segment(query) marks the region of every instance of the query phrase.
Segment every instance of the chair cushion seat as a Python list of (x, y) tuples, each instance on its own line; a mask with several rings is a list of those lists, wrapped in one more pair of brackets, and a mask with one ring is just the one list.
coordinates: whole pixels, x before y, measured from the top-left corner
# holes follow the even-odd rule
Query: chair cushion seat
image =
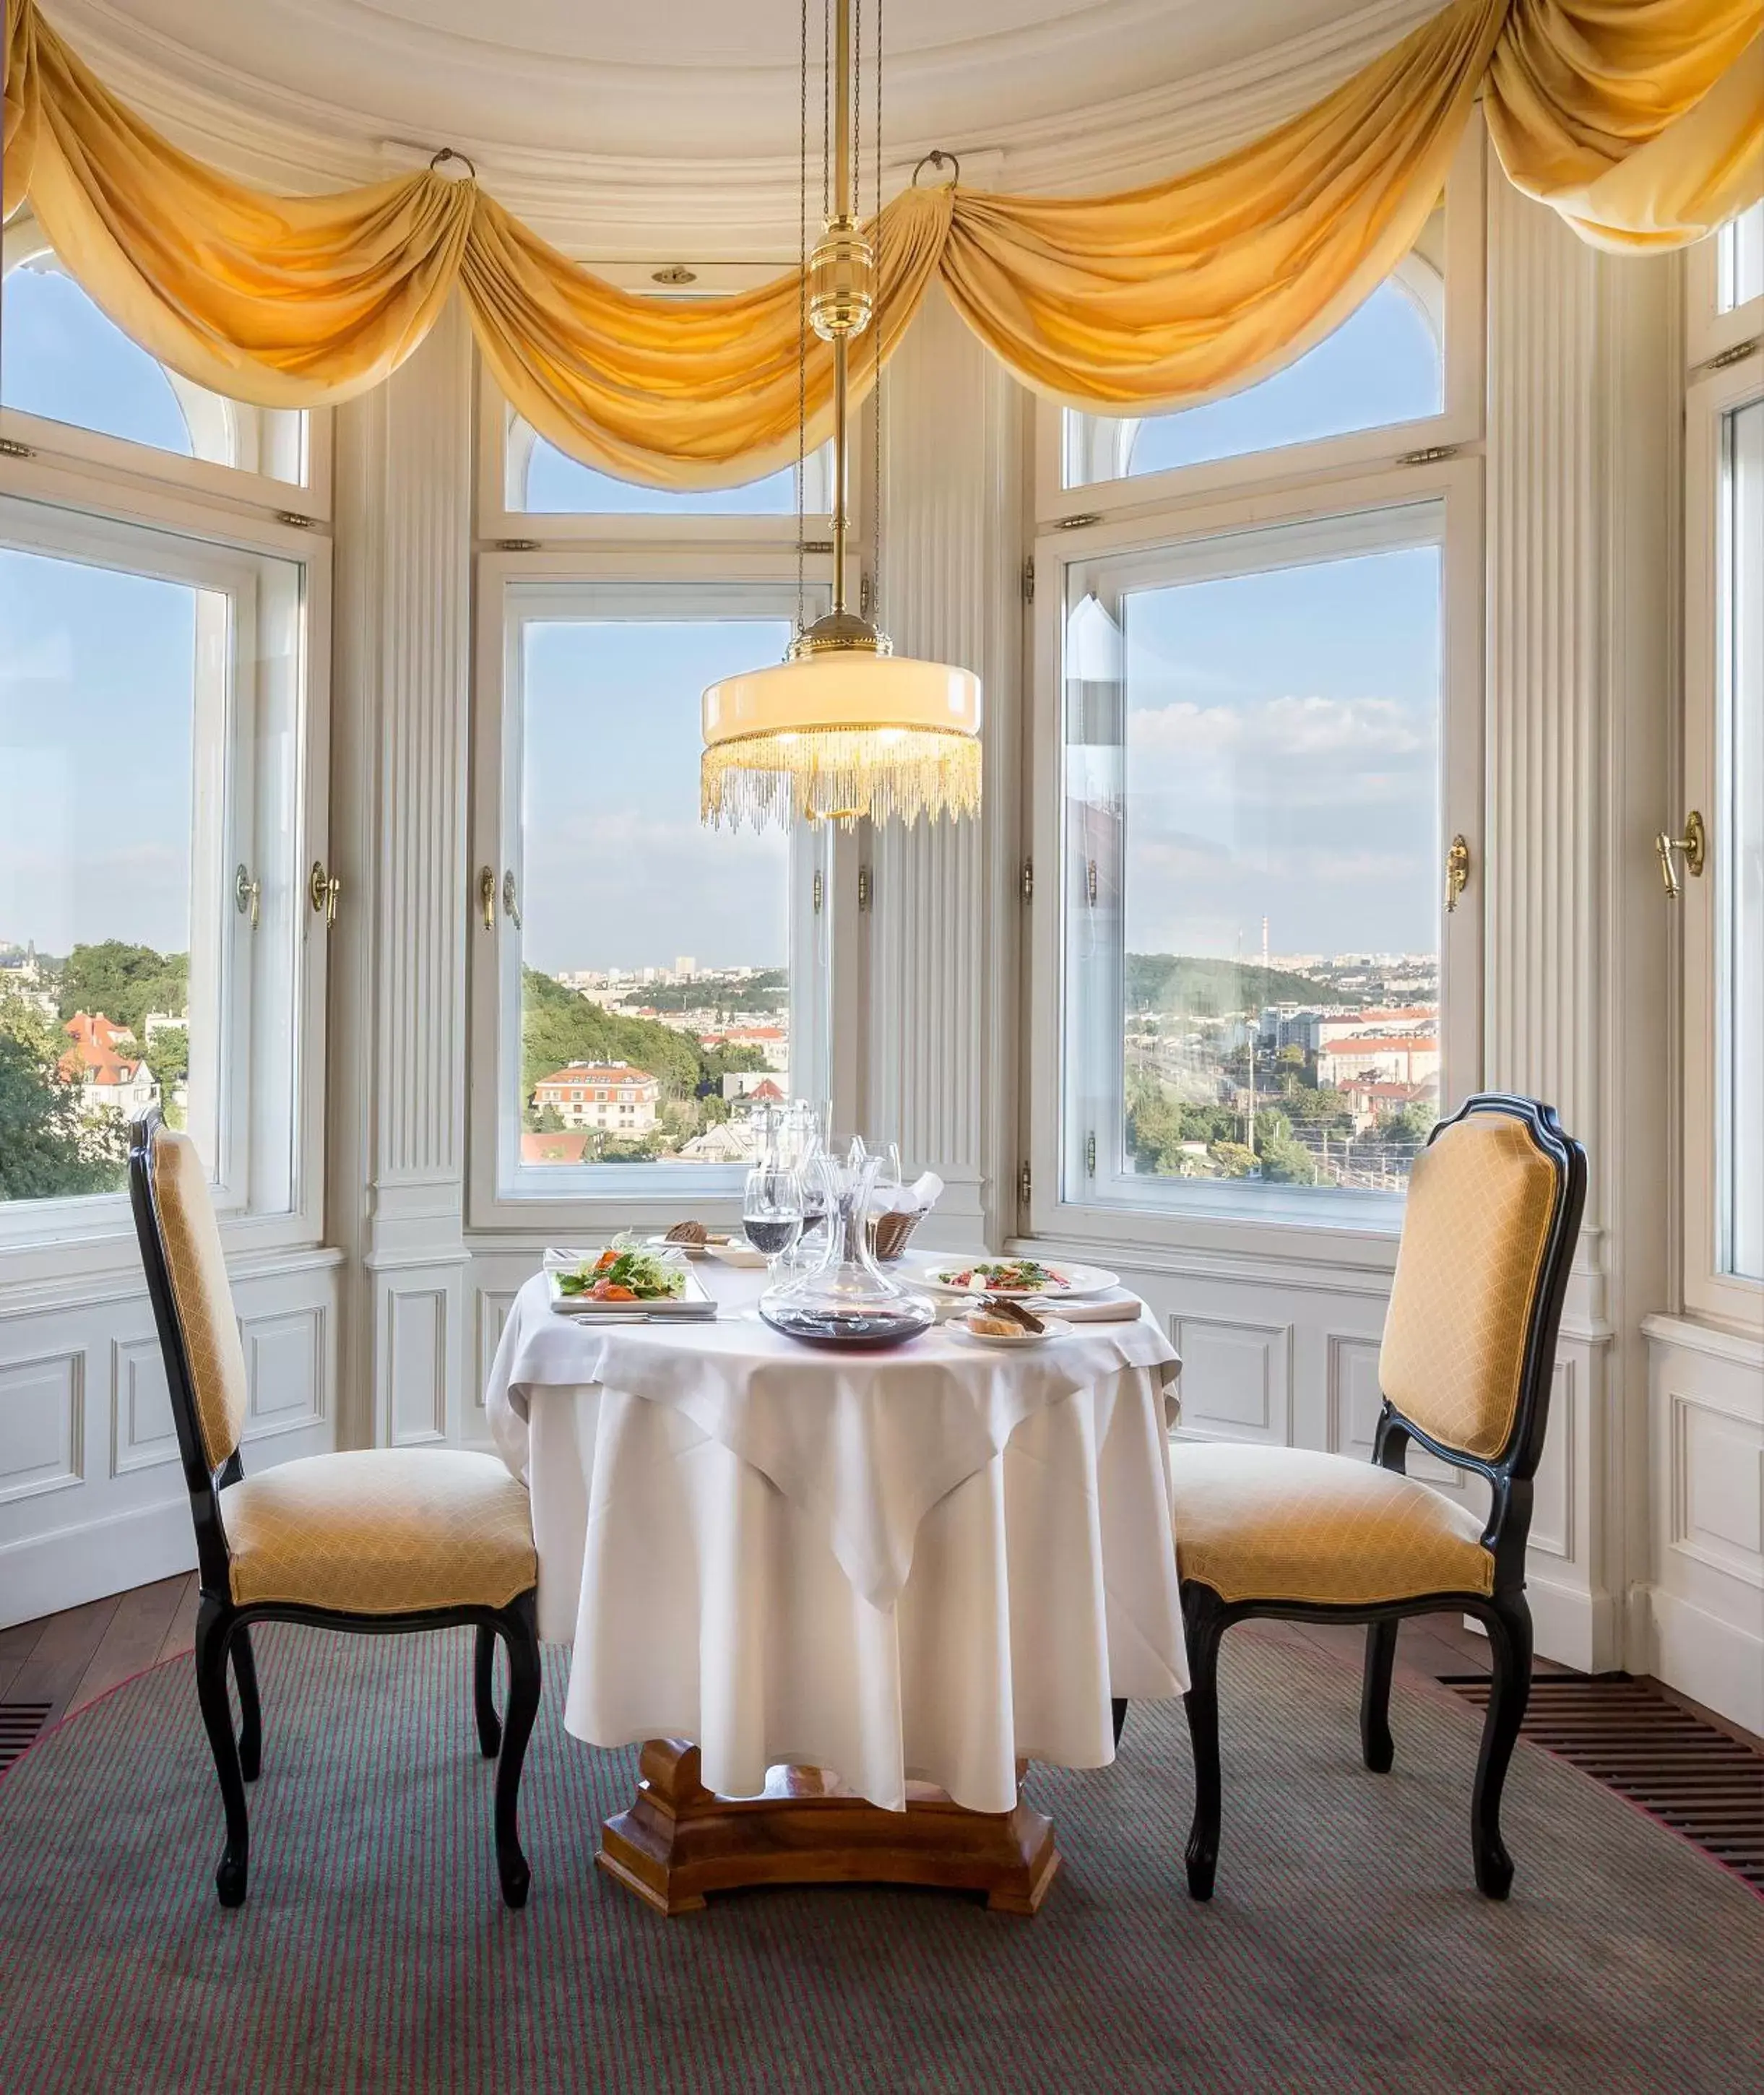
[(1493, 1588), (1493, 1557), (1479, 1541), (1480, 1524), (1470, 1512), (1421, 1482), (1348, 1457), (1282, 1447), (1188, 1442), (1173, 1446), (1174, 1531), (1180, 1577), (1212, 1587), (1225, 1601), (1279, 1600), (1339, 1605), (1369, 1605), (1438, 1593), (1488, 1594)]
[(494, 1456), (455, 1449), (377, 1449), (329, 1453), (292, 1461), (229, 1486), (218, 1496), (229, 1552), (233, 1598), (237, 1604), (291, 1603), (350, 1614), (390, 1614), (467, 1605), (501, 1608), (537, 1582), (528, 1491)]

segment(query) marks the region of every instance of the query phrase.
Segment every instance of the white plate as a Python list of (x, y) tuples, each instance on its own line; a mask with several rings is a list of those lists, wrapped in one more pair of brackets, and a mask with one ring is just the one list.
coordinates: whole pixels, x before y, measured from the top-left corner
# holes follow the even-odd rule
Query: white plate
[(703, 1254), (725, 1265), (745, 1269), (765, 1267), (768, 1263), (767, 1257), (742, 1238), (732, 1238), (729, 1243), (708, 1245)]
[(1006, 1350), (1034, 1348), (1071, 1334), (1074, 1327), (1061, 1318), (1050, 1317), (1043, 1319), (1043, 1330), (1039, 1334), (1023, 1331), (1009, 1336), (978, 1332), (971, 1329), (965, 1319), (959, 1317), (950, 1319), (943, 1328), (973, 1344)]
[(942, 1258), (915, 1272), (914, 1283), (947, 1296), (979, 1296), (989, 1293), (1005, 1295), (1024, 1300), (1075, 1299), (1105, 1293), (1119, 1285), (1117, 1275), (1104, 1270), (1064, 1260), (1043, 1262), (1048, 1271), (1061, 1275), (1064, 1286), (1048, 1284), (1033, 1289), (1005, 1290), (982, 1278), (960, 1284), (943, 1276), (960, 1274), (977, 1262), (998, 1264), (1005, 1262), (980, 1256), (978, 1261)]
[(713, 1243), (701, 1244), (668, 1239), (664, 1235), (650, 1235), (645, 1241), (647, 1248), (660, 1251), (682, 1252), (690, 1260), (696, 1261), (708, 1256), (715, 1256), (724, 1248)]

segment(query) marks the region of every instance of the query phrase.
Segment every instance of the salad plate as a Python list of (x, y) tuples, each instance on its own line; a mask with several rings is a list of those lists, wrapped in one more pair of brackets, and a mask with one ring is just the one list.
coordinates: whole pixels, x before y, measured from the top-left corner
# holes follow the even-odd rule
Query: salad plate
[(717, 1308), (676, 1247), (664, 1252), (621, 1237), (601, 1251), (547, 1250), (543, 1261), (551, 1308), (559, 1313), (589, 1319), (642, 1318), (688, 1320), (714, 1318)]
[(995, 1295), (1026, 1300), (1057, 1300), (1103, 1294), (1119, 1285), (1117, 1274), (1104, 1270), (1065, 1260), (1044, 1262), (1026, 1258), (982, 1258), (964, 1261), (942, 1259), (914, 1274), (915, 1283), (949, 1296)]

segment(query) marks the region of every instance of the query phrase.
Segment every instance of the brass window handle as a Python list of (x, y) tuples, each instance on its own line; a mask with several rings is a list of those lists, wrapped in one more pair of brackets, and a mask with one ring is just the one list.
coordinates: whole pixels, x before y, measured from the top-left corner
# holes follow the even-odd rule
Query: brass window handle
[(483, 928), (487, 930), (494, 930), (496, 896), (496, 882), (494, 873), (490, 866), (486, 865), (481, 869), (478, 882), (478, 897)]
[(518, 894), (516, 877), (512, 869), (504, 871), (502, 886), (502, 902), (504, 912), (510, 918), (517, 931), (522, 928), (522, 921), (518, 904)]
[(1703, 875), (1707, 856), (1707, 834), (1703, 817), (1694, 808), (1686, 817), (1683, 837), (1674, 839), (1666, 830), (1657, 834), (1655, 842), (1667, 899), (1679, 899), (1682, 886), (1673, 854), (1682, 854), (1686, 868), (1694, 878)]
[(260, 880), (250, 877), (246, 866), (242, 863), (237, 869), (234, 886), (235, 905), (239, 914), (248, 914), (250, 929), (255, 931), (259, 927), (261, 889)]
[(1468, 884), (1471, 869), (1471, 856), (1466, 839), (1461, 833), (1454, 837), (1447, 855), (1446, 864), (1444, 907), (1448, 913), (1453, 912)]
[(333, 927), (336, 921), (341, 889), (341, 879), (334, 874), (328, 875), (323, 860), (314, 860), (307, 882), (307, 895), (314, 912), (324, 915), (327, 930)]

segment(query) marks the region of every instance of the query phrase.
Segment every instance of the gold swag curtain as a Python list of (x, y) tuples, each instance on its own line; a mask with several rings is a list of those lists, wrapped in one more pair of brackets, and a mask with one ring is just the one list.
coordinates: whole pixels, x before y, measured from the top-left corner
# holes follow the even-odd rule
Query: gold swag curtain
[[(980, 337), (1030, 385), (1081, 407), (1139, 411), (1209, 398), (1290, 360), (1333, 329), (1402, 258), (1432, 208), (1478, 90), (1509, 176), (1600, 245), (1638, 249), (1683, 244), (1764, 193), (1764, 19), (1757, 0), (1456, 0), (1318, 104), (1245, 149), (1148, 188), (1117, 197), (1048, 200), (948, 189), (905, 193), (879, 216), (879, 345), (886, 359), (935, 278)], [(799, 275), (731, 298), (660, 301), (624, 293), (567, 260), (476, 186), (425, 172), (328, 197), (273, 198), (229, 181), (172, 146), (107, 91), (25, 0), (7, 0), (4, 194), (8, 216), (26, 199), (68, 269), (137, 342), (192, 381), (262, 406), (298, 406), (345, 399), (380, 381), (416, 347), (457, 285), (486, 360), (514, 407), (560, 448), (618, 476), (683, 489), (767, 472), (794, 454), (798, 392)], [(830, 419), (830, 354), (814, 342), (806, 377), (812, 443)], [(860, 356), (860, 391), (875, 367)]]

